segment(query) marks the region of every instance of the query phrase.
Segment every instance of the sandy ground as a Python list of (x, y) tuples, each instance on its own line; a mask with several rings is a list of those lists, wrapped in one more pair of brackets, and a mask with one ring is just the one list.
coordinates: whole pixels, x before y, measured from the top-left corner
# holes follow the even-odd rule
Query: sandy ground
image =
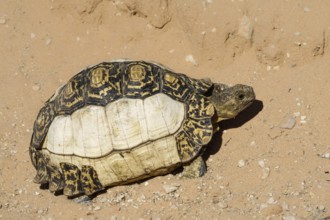
[[(219, 0), (92, 0), (80, 1), (50, 0), (46, 1), (28, 0), (1, 0), (0, 5), (0, 170), (0, 219), (153, 219), (286, 219), (329, 219), (330, 213), (330, 98), (330, 2), (318, 0), (309, 1)], [(120, 58), (153, 60), (195, 78), (210, 77), (213, 81), (231, 84), (242, 83), (254, 86), (258, 101), (235, 119), (222, 123), (223, 132), (216, 134), (207, 151), (208, 172), (204, 177), (196, 179), (180, 179), (178, 175), (166, 175), (135, 184), (110, 188), (87, 205), (75, 203), (62, 195), (55, 196), (32, 182), (35, 172), (28, 155), (28, 150), (33, 123), (39, 109), (58, 87), (79, 71), (87, 66)]]

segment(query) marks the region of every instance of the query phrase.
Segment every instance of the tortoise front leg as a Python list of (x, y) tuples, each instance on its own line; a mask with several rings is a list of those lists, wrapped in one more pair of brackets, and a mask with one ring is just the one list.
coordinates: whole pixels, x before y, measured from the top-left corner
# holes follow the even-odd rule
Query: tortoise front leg
[(185, 165), (183, 165), (183, 171), (181, 175), (185, 178), (194, 178), (203, 176), (206, 172), (206, 166), (205, 162), (202, 157), (203, 156), (199, 156), (196, 158), (191, 162)]

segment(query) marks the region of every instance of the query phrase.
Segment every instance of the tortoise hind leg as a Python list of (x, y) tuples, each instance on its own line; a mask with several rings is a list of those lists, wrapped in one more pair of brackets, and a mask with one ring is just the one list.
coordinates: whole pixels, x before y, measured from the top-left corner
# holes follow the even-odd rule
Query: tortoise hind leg
[(187, 178), (194, 178), (203, 176), (206, 172), (206, 166), (205, 162), (201, 156), (196, 157), (193, 161), (188, 164), (183, 166), (183, 168), (182, 177)]

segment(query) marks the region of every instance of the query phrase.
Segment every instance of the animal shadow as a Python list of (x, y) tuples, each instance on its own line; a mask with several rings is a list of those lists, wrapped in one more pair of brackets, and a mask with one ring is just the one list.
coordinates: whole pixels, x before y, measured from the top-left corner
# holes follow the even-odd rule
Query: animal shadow
[(202, 157), (206, 160), (208, 159), (210, 155), (212, 155), (216, 153), (220, 150), (222, 143), (222, 135), (224, 130), (227, 130), (240, 127), (247, 122), (256, 116), (263, 108), (263, 102), (259, 100), (255, 100), (249, 107), (244, 110), (234, 118), (222, 121), (219, 123), (220, 129), (219, 131), (214, 134), (212, 139), (208, 145), (207, 144), (205, 152)]

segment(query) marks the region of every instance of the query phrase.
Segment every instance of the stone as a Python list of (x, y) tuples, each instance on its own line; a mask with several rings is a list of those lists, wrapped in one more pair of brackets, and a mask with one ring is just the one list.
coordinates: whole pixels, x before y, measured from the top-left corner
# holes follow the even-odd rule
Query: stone
[(188, 54), (190, 55), (186, 55), (185, 60), (187, 62), (189, 62), (193, 64), (193, 65), (197, 65), (197, 63), (194, 57), (192, 56), (194, 55)]
[(294, 128), (295, 124), (296, 124), (296, 120), (294, 116), (289, 116), (285, 118), (282, 122), (280, 126), (280, 128), (286, 129), (290, 129)]
[(32, 86), (32, 89), (35, 91), (39, 91), (41, 89), (40, 85), (36, 84)]
[(265, 217), (267, 217), (279, 215), (283, 212), (283, 210), (281, 206), (276, 204), (271, 204), (269, 205), (268, 205), (261, 210), (261, 214)]
[(166, 193), (168, 194), (176, 191), (179, 187), (178, 185), (169, 185), (165, 184), (164, 186), (163, 184), (163, 187)]
[(247, 161), (242, 159), (238, 161), (238, 167), (244, 167), (247, 163)]
[(262, 169), (262, 174), (261, 179), (265, 179), (269, 176), (270, 172), (270, 168), (268, 167), (266, 167)]
[(6, 24), (6, 20), (5, 17), (1, 17), (0, 15), (0, 24)]
[(238, 31), (238, 35), (239, 35), (244, 38), (248, 39), (246, 40), (251, 40), (252, 38), (253, 30), (253, 26), (250, 20), (247, 16), (243, 16), (243, 17), (240, 22)]

